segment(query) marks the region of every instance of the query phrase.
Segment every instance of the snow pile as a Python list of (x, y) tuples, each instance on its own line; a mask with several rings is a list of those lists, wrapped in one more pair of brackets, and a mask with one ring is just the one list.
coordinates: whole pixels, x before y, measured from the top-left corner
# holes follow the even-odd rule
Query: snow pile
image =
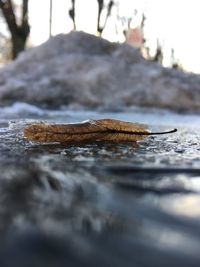
[(98, 107), (113, 109), (119, 109), (125, 106), (140, 105), (138, 106), (169, 108), (177, 110), (200, 110), (200, 75), (185, 74), (171, 69), (166, 69), (155, 63), (143, 59), (138, 50), (124, 44), (111, 43), (103, 39), (81, 32), (72, 32), (67, 35), (58, 35), (40, 46), (29, 50), (21, 54), (16, 60), (0, 70), (0, 104), (4, 105), (13, 103), (17, 101), (22, 101), (27, 103), (52, 107), (63, 105), (81, 105), (89, 108)]

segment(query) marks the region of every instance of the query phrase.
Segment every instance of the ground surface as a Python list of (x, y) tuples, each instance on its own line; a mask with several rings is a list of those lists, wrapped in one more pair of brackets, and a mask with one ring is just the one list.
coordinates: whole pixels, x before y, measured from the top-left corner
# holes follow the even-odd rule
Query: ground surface
[[(200, 258), (199, 252), (200, 242), (200, 169), (199, 116), (191, 115), (182, 115), (158, 110), (134, 109), (118, 113), (61, 110), (51, 111), (44, 110), (25, 104), (17, 104), (9, 107), (1, 108), (0, 121), (0, 165), (1, 169), (0, 180), (0, 232), (1, 236), (0, 255), (1, 266), (59, 266), (78, 266), (199, 266)], [(178, 128), (178, 132), (171, 135), (150, 137), (138, 144), (132, 143), (115, 144), (111, 143), (71, 144), (67, 145), (43, 144), (30, 143), (23, 138), (22, 131), (25, 124), (31, 120), (43, 120), (61, 122), (81, 121), (90, 118), (113, 118), (150, 124), (152, 130)], [(8, 128), (8, 122), (12, 120)]]

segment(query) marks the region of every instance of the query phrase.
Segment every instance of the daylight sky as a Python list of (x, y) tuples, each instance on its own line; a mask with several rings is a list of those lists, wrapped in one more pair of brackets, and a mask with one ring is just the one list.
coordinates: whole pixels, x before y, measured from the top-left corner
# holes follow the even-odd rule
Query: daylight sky
[[(147, 19), (146, 21), (145, 36), (150, 46), (154, 47), (158, 38), (164, 47), (166, 55), (170, 53), (172, 47), (175, 51), (175, 55), (186, 70), (200, 73), (200, 37), (199, 32), (200, 18), (199, 14), (200, 6), (200, 0), (118, 0), (119, 4), (119, 15), (122, 17), (131, 17), (134, 13), (134, 9), (138, 9), (138, 16), (136, 16), (132, 25), (134, 27), (139, 24), (142, 12), (145, 12)], [(31, 37), (30, 43), (34, 45), (41, 44), (49, 38), (49, 4), (50, 0), (30, 0), (30, 9)], [(97, 4), (95, 0), (76, 0), (77, 5), (76, 14), (77, 29), (96, 34)], [(71, 0), (53, 0), (53, 14), (52, 31), (53, 35), (69, 32), (72, 28), (72, 22), (69, 18), (68, 11), (71, 5)], [(104, 37), (112, 41), (124, 41), (123, 33), (122, 35), (123, 28), (121, 24), (116, 22), (117, 9), (113, 9), (113, 16), (109, 19), (107, 27), (103, 37)], [(165, 60), (166, 66), (169, 62), (169, 55)], [(20, 3), (20, 0), (14, 0)], [(118, 30), (118, 34), (116, 33), (116, 29)]]

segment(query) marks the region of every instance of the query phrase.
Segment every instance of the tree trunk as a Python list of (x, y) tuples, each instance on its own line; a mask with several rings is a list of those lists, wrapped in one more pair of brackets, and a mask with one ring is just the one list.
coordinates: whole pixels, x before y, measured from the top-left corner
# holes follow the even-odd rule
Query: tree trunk
[(23, 0), (22, 3), (22, 10), (21, 19), (19, 24), (17, 24), (16, 19), (16, 18), (13, 7), (13, 2), (10, 0), (5, 1), (1, 0), (0, 1), (0, 7), (4, 16), (5, 19), (11, 35), (12, 45), (12, 55), (13, 59), (17, 57), (19, 53), (25, 49), (25, 46), (28, 35), (29, 37), (30, 27), (28, 21), (28, 0)]
[(21, 52), (25, 50), (26, 41), (28, 36), (22, 36), (19, 34), (14, 34), (11, 39), (12, 39), (12, 58), (15, 59), (19, 54)]

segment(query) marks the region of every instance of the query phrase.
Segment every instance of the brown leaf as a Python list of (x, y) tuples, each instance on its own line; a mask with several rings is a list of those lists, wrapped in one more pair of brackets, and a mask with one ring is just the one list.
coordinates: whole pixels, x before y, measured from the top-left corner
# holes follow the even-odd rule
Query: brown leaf
[(118, 120), (110, 119), (102, 119), (100, 120), (91, 120), (80, 123), (70, 124), (55, 124), (39, 123), (33, 124), (29, 126), (24, 129), (24, 136), (28, 139), (33, 141), (46, 142), (81, 142), (85, 141), (89, 142), (96, 141), (118, 141), (116, 142), (125, 141), (137, 141), (143, 139), (151, 133), (148, 130), (146, 125), (136, 123), (126, 122)]

